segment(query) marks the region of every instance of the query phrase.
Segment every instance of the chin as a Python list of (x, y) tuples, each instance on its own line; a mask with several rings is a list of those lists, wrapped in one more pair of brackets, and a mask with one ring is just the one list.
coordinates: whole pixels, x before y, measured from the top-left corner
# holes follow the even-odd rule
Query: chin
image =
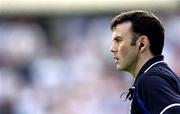
[(128, 71), (125, 66), (124, 68), (122, 65), (117, 65), (117, 70), (120, 71)]
[(117, 70), (119, 71), (123, 71), (123, 70), (120, 65), (117, 65)]

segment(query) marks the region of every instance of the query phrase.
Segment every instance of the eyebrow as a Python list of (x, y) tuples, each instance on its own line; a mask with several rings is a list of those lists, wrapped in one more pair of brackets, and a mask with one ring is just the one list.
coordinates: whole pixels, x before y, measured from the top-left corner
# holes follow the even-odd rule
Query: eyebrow
[(111, 39), (113, 40), (119, 39), (118, 40), (124, 39), (120, 36), (117, 36), (113, 38)]

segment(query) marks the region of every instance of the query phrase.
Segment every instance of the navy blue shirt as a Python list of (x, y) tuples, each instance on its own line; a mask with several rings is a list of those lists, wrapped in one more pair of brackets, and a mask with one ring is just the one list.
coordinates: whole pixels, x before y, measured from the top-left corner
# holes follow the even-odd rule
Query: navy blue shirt
[[(180, 81), (179, 79), (163, 60), (164, 58), (162, 55), (154, 57), (147, 62), (145, 64), (141, 69), (138, 74), (136, 78), (132, 89), (131, 92), (132, 101), (131, 106), (131, 114), (176, 114), (180, 114)], [(163, 112), (165, 113), (160, 113)]]

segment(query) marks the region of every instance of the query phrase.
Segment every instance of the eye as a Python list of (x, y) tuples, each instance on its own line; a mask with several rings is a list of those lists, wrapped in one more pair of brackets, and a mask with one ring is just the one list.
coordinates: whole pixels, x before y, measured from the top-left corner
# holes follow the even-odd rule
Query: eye
[(116, 38), (115, 40), (114, 38), (115, 42), (119, 43), (123, 40), (121, 39)]
[(112, 42), (119, 44), (122, 40), (123, 42), (123, 38), (119, 37), (115, 37), (115, 39), (114, 37), (112, 41), (114, 41)]

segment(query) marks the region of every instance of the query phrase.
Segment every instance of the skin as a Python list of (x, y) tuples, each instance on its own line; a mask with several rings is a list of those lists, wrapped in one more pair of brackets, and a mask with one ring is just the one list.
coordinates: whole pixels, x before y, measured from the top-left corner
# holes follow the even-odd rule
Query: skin
[[(132, 37), (133, 37), (131, 29), (132, 25), (132, 23), (130, 22), (125, 22), (118, 24), (112, 31), (112, 43), (110, 49), (111, 53), (112, 52), (117, 68), (117, 70), (121, 71), (125, 71), (129, 72), (135, 77), (141, 68), (149, 59), (153, 57), (149, 49), (149, 42), (147, 37), (143, 35), (139, 37), (136, 41), (136, 45), (131, 45)], [(139, 48), (139, 47), (142, 42), (143, 46), (144, 47)]]

